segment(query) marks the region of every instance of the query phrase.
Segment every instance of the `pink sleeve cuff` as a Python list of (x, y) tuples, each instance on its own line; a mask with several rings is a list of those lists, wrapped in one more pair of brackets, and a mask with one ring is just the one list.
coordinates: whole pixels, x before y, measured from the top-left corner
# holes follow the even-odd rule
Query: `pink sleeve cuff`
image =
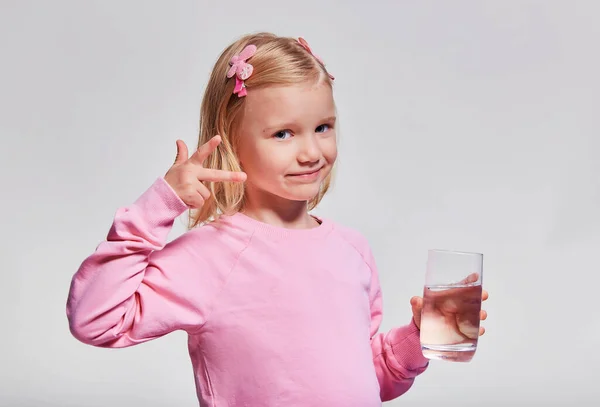
[(416, 371), (421, 372), (427, 367), (429, 360), (423, 356), (421, 349), (420, 338), (420, 332), (413, 319), (409, 325), (393, 329), (388, 336), (388, 344), (391, 348), (394, 358), (398, 365), (396, 367), (400, 370)]
[(160, 176), (133, 204), (140, 209), (144, 214), (144, 218), (147, 223), (152, 226), (163, 226), (165, 222), (169, 223), (182, 214), (188, 209), (187, 205), (183, 202), (167, 182)]

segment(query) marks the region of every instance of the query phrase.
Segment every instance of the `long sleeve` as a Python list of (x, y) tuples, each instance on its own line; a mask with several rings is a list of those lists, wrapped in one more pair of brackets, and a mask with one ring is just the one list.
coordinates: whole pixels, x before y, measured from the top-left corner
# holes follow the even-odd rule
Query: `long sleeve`
[[(84, 343), (101, 347), (127, 347), (157, 338), (177, 329), (190, 330), (204, 323), (206, 311), (219, 283), (218, 279), (204, 278), (197, 270), (210, 266), (191, 250), (194, 237), (188, 232), (166, 245), (167, 238), (175, 219), (188, 208), (163, 179), (159, 177), (132, 205), (118, 209), (106, 240), (100, 243), (92, 254), (84, 260), (72, 279), (66, 307), (70, 330), (74, 337)], [(198, 266), (191, 268), (190, 263)]]
[(383, 315), (382, 296), (376, 264), (371, 252), (367, 250), (365, 254), (365, 259), (371, 269), (371, 284), (370, 289), (371, 311), (371, 345), (376, 372), (380, 387), (382, 401), (388, 401), (396, 398), (407, 392), (412, 386), (416, 377), (425, 371), (428, 366), (428, 360), (422, 354), (420, 344), (419, 331), (413, 320), (407, 325), (395, 328), (386, 333), (378, 333)]

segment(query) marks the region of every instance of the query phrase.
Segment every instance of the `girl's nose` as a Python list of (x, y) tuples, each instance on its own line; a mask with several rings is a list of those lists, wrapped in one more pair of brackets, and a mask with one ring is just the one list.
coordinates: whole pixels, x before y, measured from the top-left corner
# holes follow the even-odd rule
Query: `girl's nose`
[(309, 135), (301, 138), (300, 146), (298, 156), (298, 161), (302, 163), (318, 162), (321, 156), (321, 152), (319, 144), (314, 135)]

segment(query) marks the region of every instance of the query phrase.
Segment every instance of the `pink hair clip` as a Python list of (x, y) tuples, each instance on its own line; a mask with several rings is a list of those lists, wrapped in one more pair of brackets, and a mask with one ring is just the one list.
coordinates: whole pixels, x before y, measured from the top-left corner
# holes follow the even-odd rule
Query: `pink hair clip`
[[(314, 54), (307, 42), (304, 38), (300, 37), (297, 40), (300, 45), (316, 59), (324, 66), (326, 65), (323, 61), (318, 55)], [(328, 75), (332, 81), (335, 79), (333, 75), (332, 74), (328, 72)]]
[(251, 44), (246, 46), (239, 55), (234, 55), (231, 59), (229, 63), (231, 66), (227, 73), (227, 77), (230, 78), (236, 74), (236, 84), (233, 93), (238, 95), (239, 98), (247, 95), (246, 87), (244, 81), (248, 79), (253, 73), (253, 66), (246, 61), (254, 55), (257, 49), (257, 46)]

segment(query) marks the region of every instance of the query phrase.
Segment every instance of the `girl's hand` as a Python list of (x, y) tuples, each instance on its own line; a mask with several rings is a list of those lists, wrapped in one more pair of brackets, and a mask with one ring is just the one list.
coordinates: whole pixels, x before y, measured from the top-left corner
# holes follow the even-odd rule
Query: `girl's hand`
[[(440, 292), (435, 294), (440, 294), (439, 298), (435, 299), (436, 304), (435, 306), (437, 311), (444, 316), (448, 316), (445, 314), (451, 314), (456, 317), (456, 316), (461, 314), (461, 310), (456, 309), (457, 303), (456, 298), (452, 298), (451, 290), (448, 290), (449, 295), (447, 296), (446, 301), (442, 298), (444, 294)], [(422, 309), (423, 309), (423, 298), (416, 296), (411, 298), (410, 303), (412, 307), (413, 316), (416, 326), (420, 329)], [(487, 312), (483, 308), (480, 312), (480, 320), (484, 321), (487, 317)], [(482, 301), (487, 300), (489, 296), (487, 290), (482, 290)], [(482, 336), (485, 332), (485, 327), (479, 327), (479, 336)], [(457, 321), (457, 327), (456, 329), (460, 331), (461, 325), (460, 317)], [(461, 293), (453, 293), (457, 295)], [(472, 324), (466, 324), (471, 326)], [(474, 333), (476, 337), (476, 333)]]
[(188, 150), (186, 145), (182, 140), (177, 140), (177, 155), (174, 164), (168, 171), (164, 177), (165, 180), (177, 194), (181, 200), (187, 204), (190, 208), (197, 209), (201, 208), (206, 200), (210, 197), (210, 192), (207, 187), (203, 184), (204, 181), (215, 182), (244, 182), (247, 175), (243, 172), (236, 172), (213, 169), (203, 167), (203, 163), (208, 156), (217, 148), (221, 141), (220, 136), (215, 136), (210, 140), (199, 148), (188, 159)]

